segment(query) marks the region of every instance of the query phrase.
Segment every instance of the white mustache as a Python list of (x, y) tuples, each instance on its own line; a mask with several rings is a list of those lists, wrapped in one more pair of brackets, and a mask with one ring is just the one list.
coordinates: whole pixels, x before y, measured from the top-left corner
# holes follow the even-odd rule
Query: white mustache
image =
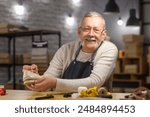
[(98, 41), (95, 37), (87, 37), (86, 39), (82, 41), (81, 45), (84, 46), (86, 40), (87, 41), (97, 41), (95, 42), (99, 45), (101, 42), (102, 41)]
[(94, 37), (89, 37), (84, 40), (91, 41), (95, 41), (97, 39)]

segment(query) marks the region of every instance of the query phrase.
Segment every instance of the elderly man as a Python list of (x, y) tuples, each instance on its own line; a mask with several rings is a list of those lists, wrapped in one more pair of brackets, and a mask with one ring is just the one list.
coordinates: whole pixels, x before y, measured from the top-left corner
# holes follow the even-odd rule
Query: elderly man
[[(95, 86), (102, 87), (100, 86), (105, 86), (105, 84), (109, 79), (115, 67), (115, 63), (118, 55), (118, 50), (116, 46), (111, 42), (105, 40), (107, 36), (105, 28), (105, 21), (103, 17), (99, 13), (95, 12), (88, 12), (83, 18), (79, 25), (78, 30), (78, 35), (80, 39), (77, 41), (65, 44), (60, 48), (58, 50), (55, 54), (46, 72), (36, 80), (33, 84), (27, 85), (28, 88), (35, 91), (45, 91), (52, 88), (56, 91), (64, 91), (62, 92), (71, 91), (77, 91), (79, 87), (84, 86), (88, 88), (91, 87)], [(28, 70), (33, 72), (38, 73), (38, 69), (36, 65), (30, 65), (32, 66), (24, 65), (23, 68), (23, 72), (28, 71)]]

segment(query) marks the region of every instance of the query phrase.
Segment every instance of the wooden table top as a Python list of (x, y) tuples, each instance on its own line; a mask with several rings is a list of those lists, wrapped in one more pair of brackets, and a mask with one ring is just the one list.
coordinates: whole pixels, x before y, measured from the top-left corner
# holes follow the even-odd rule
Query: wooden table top
[[(35, 98), (45, 96), (48, 94), (51, 94), (55, 97), (53, 98), (47, 98), (46, 100), (71, 100), (77, 99), (78, 100), (85, 100), (83, 99), (88, 100), (88, 99), (91, 100), (108, 100), (108, 98), (92, 97), (82, 97), (74, 98), (70, 97), (66, 98), (62, 97), (64, 96), (63, 93), (59, 92), (51, 92), (53, 91), (47, 92), (38, 92), (26, 90), (6, 90), (6, 95), (0, 96), (0, 100), (35, 100)], [(112, 93), (113, 98), (111, 99), (114, 100), (118, 100), (122, 98), (124, 98), (125, 95), (129, 95), (126, 93)]]

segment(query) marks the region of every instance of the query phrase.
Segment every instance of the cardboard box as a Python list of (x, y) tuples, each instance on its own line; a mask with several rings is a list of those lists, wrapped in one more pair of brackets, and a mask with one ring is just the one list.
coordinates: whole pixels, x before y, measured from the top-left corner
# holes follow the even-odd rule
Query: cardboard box
[(144, 54), (143, 50), (143, 46), (138, 46), (140, 47), (134, 46), (128, 46), (126, 45), (124, 49), (125, 53), (125, 57), (136, 57), (143, 56), (143, 52)]
[(143, 43), (138, 43), (132, 42), (134, 43), (125, 43), (124, 46), (129, 48), (132, 47), (138, 47), (143, 48), (144, 44), (143, 46)]
[(123, 35), (123, 41), (126, 43), (134, 43), (132, 42), (137, 43), (143, 43), (144, 41), (144, 35), (138, 35), (130, 34), (128, 35)]
[(129, 58), (134, 57), (139, 57), (143, 56), (143, 52), (139, 52), (135, 51), (136, 52), (132, 51), (125, 51), (125, 57), (131, 57)]
[(133, 64), (134, 65), (125, 65), (124, 68), (124, 72), (127, 73), (134, 73), (132, 74), (136, 73), (134, 74), (138, 73), (138, 66)]
[(139, 53), (143, 53), (143, 46), (141, 47), (142, 46), (138, 47), (134, 46), (136, 47), (129, 46), (125, 46), (124, 51), (127, 52), (132, 52)]

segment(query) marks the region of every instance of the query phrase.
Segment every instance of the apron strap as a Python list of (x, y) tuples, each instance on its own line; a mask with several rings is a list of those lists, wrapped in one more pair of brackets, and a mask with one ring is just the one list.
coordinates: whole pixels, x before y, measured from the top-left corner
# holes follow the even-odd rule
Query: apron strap
[(97, 52), (97, 51), (100, 47), (102, 45), (103, 41), (102, 41), (98, 47), (92, 55), (91, 58), (90, 62), (91, 62), (92, 65), (93, 63), (93, 61)]
[(82, 47), (81, 43), (80, 42), (80, 46), (77, 50), (75, 55), (75, 59), (72, 61), (76, 62), (77, 56), (78, 56), (80, 51)]

